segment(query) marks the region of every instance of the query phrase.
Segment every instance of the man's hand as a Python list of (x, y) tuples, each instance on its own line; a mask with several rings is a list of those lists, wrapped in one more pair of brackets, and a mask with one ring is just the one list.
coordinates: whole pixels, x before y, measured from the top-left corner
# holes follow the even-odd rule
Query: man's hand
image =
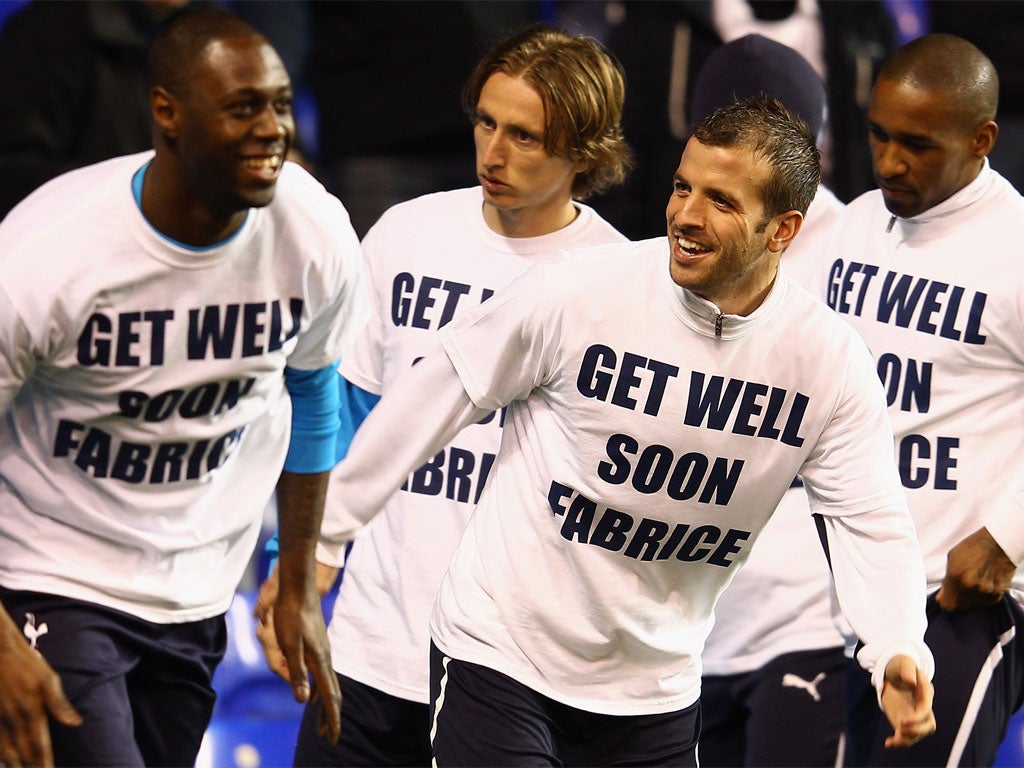
[(340, 709), (341, 695), (337, 679), (331, 664), (330, 650), (319, 596), (312, 589), (296, 598), (283, 591), (279, 593), (273, 609), (273, 622), (277, 641), (287, 666), (287, 678), (292, 687), (296, 701), (307, 702), (310, 697), (309, 673), (312, 673), (318, 695), (324, 699), (324, 717), (318, 725), (318, 733), (335, 743), (340, 733)]
[[(260, 588), (254, 613), (258, 620), (256, 634), (262, 648), (268, 667), (285, 681), (290, 683), (288, 664), (278, 644), (274, 626), (274, 605), (277, 599), (278, 589), (278, 577), (276, 566)], [(316, 583), (321, 599), (331, 589), (340, 570), (317, 562)]]
[(909, 747), (936, 730), (936, 723), (932, 707), (934, 688), (911, 658), (905, 655), (896, 655), (887, 663), (882, 693), (882, 707), (895, 733), (885, 740), (885, 748)]
[(277, 569), (275, 567), (261, 586), (258, 595), (254, 614), (258, 622), (256, 628), (256, 636), (261, 645), (268, 668), (290, 684), (288, 665), (278, 644), (274, 627), (274, 606), (277, 599), (278, 587)]
[(336, 744), (340, 731), (340, 708), (341, 696), (337, 679), (331, 664), (330, 652), (317, 584), (314, 552), (319, 537), (320, 525), (329, 476), (327, 471), (311, 474), (301, 474), (284, 470), (279, 478), (277, 488), (279, 531), (278, 594), (274, 607), (273, 623), (277, 641), (287, 663), (289, 680), (297, 702), (307, 702), (310, 696), (309, 671), (313, 676), (323, 709), (317, 730)]
[(83, 720), (64, 695), (59, 677), (38, 652), (28, 645), (7, 613), (0, 608), (0, 764), (12, 768), (23, 766), (53, 766), (48, 715), (66, 726), (78, 726)]
[(983, 527), (968, 536), (952, 548), (947, 555), (947, 568), (943, 583), (936, 597), (941, 608), (946, 611), (967, 610), (993, 605), (999, 601), (1008, 589), (1016, 570), (1016, 565), (1011, 561), (986, 528)]

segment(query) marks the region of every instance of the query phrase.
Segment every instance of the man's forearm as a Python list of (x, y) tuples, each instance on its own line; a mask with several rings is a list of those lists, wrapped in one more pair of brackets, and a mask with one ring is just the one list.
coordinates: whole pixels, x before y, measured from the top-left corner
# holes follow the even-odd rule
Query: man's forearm
[(337, 567), (343, 564), (342, 554), (347, 541), (376, 514), (391, 495), (398, 490), (409, 474), (453, 439), (463, 428), (487, 415), (488, 411), (476, 407), (467, 394), (453, 366), (443, 353), (439, 352), (424, 359), (397, 381), (370, 413), (357, 431), (345, 458), (332, 472), (328, 505), (321, 529), (321, 548), (317, 554), (321, 562)]
[(318, 538), (330, 472), (300, 474), (283, 471), (277, 485), (279, 538), (279, 565), (281, 592), (303, 591), (310, 583), (315, 583), (314, 552)]

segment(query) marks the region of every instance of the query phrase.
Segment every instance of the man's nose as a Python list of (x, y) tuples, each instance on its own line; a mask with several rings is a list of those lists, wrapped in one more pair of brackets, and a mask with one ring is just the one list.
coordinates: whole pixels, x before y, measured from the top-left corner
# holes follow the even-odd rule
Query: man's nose
[(487, 138), (481, 154), (481, 163), (486, 167), (494, 167), (504, 165), (506, 154), (506, 141), (499, 130), (493, 134)]
[(876, 145), (875, 154), (875, 168), (877, 175), (883, 178), (892, 178), (900, 176), (906, 172), (907, 166), (899, 147), (890, 141)]

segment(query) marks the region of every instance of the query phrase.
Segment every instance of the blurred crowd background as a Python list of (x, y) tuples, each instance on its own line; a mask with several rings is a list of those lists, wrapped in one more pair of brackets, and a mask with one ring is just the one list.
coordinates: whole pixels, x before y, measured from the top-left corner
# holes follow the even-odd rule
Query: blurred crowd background
[[(598, 38), (622, 61), (627, 77), (625, 127), (637, 164), (626, 186), (589, 202), (630, 238), (662, 235), (665, 222), (657, 215), (671, 188), (671, 175), (689, 127), (687, 112), (691, 86), (703, 62), (717, 46), (755, 31), (800, 51), (823, 76), (828, 86), (830, 119), (822, 144), (826, 162), (825, 182), (844, 203), (873, 187), (864, 118), (871, 84), (882, 61), (896, 47), (929, 31), (951, 32), (969, 39), (992, 59), (1000, 75), (999, 139), (991, 163), (1020, 188), (1024, 182), (1024, 61), (1018, 46), (1024, 35), (1024, 3), (1013, 0), (412, 0), (223, 0), (219, 3), (263, 31), (282, 55), (296, 85), (300, 151), (305, 163), (347, 206), (360, 236), (393, 203), (429, 192), (472, 184), (475, 178), (468, 122), (460, 107), (460, 87), (481, 54), (498, 38), (532, 21), (541, 20)], [(209, 0), (0, 0), (0, 217), (42, 182), (68, 169), (150, 146), (148, 107), (141, 76), (146, 48), (163, 18), (182, 7)]]

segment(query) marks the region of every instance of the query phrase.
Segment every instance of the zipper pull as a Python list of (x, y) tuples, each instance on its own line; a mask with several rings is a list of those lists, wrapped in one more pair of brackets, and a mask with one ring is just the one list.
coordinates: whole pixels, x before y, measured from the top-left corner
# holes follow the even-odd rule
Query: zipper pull
[(895, 215), (892, 215), (889, 221), (885, 231), (887, 233), (891, 233), (892, 230), (897, 218)]
[(715, 338), (720, 339), (721, 337), (722, 327), (724, 319), (724, 313), (719, 312), (716, 318), (715, 325)]

